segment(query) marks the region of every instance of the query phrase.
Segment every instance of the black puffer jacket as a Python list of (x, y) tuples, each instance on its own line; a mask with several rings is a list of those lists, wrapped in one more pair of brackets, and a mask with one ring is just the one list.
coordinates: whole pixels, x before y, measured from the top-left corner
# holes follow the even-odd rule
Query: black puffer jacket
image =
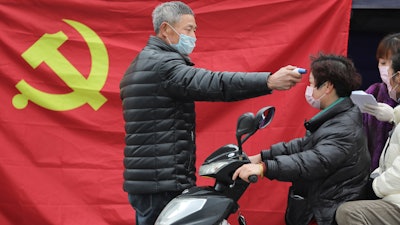
[(367, 146), (366, 134), (364, 132), (362, 124), (362, 116), (357, 106), (355, 106), (349, 98), (343, 98), (330, 107), (315, 116), (309, 121), (305, 123), (308, 135), (303, 138), (293, 140), (287, 143), (281, 143), (271, 146), (270, 151), (262, 151), (262, 157), (267, 166), (267, 178), (293, 182), (289, 192), (286, 219), (287, 224), (306, 225), (314, 216), (319, 225), (327, 225), (336, 224), (334, 217), (338, 205), (344, 202), (361, 198), (369, 175), (370, 158)]
[(194, 101), (234, 101), (271, 93), (265, 82), (270, 73), (250, 73), (214, 72), (193, 67), (188, 57), (182, 55), (160, 39), (153, 36), (149, 40), (147, 46), (143, 49), (132, 63), (120, 83), (121, 95), (126, 134), (126, 142), (124, 164), (125, 168), (124, 175), (124, 190), (132, 194), (145, 194), (172, 191), (181, 191), (195, 184), (195, 116)]

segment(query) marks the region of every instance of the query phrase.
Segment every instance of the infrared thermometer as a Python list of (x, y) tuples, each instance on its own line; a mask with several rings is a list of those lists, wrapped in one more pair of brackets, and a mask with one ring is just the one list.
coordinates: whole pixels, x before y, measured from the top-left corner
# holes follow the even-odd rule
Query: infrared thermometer
[(293, 71), (297, 72), (301, 74), (304, 74), (308, 71), (306, 69), (302, 68), (295, 68)]

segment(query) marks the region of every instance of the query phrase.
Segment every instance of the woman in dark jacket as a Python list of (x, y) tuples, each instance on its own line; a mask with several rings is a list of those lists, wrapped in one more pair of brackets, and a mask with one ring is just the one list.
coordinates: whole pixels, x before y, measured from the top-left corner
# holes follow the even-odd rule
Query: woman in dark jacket
[(361, 79), (350, 59), (341, 56), (321, 54), (318, 58), (313, 58), (311, 63), (310, 84), (307, 88), (305, 94), (307, 102), (312, 106), (323, 110), (304, 124), (307, 131), (305, 137), (295, 139), (289, 142), (272, 145), (269, 150), (263, 150), (260, 154), (249, 157), (253, 164), (247, 164), (239, 168), (233, 175), (233, 179), (240, 178), (248, 181), (248, 176), (254, 174), (281, 181), (293, 182), (288, 195), (288, 203), (285, 218), (287, 224), (306, 225), (314, 220), (320, 225), (327, 225), (336, 224), (334, 218), (337, 207), (344, 202), (361, 198), (369, 175), (370, 157), (368, 152), (366, 136), (363, 129), (361, 112), (353, 103), (349, 97), (352, 91), (359, 87), (361, 83)]

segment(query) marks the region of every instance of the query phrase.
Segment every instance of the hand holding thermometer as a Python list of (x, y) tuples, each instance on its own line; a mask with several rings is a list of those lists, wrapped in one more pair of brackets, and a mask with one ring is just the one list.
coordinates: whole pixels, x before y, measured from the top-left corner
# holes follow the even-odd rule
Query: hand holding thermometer
[(296, 68), (292, 71), (294, 71), (297, 72), (301, 74), (304, 74), (308, 71), (306, 69), (302, 68), (298, 68), (300, 67)]

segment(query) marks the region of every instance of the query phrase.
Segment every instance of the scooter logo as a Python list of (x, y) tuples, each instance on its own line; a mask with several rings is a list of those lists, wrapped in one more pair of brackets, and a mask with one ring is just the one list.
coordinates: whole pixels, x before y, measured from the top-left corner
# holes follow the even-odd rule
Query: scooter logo
[(98, 110), (107, 100), (100, 92), (106, 81), (108, 72), (109, 62), (107, 50), (103, 42), (95, 32), (83, 24), (72, 20), (62, 20), (78, 31), (87, 44), (91, 55), (92, 65), (87, 79), (60, 53), (58, 49), (62, 44), (68, 40), (68, 37), (61, 31), (54, 34), (45, 34), (28, 49), (22, 54), (22, 58), (34, 69), (38, 67), (41, 63), (46, 63), (62, 80), (66, 85), (72, 89), (72, 92), (63, 94), (53, 94), (44, 92), (33, 87), (24, 80), (20, 80), (16, 86), (20, 93), (14, 96), (12, 102), (15, 108), (20, 109), (24, 109), (30, 101), (46, 109), (57, 111), (66, 111), (80, 107), (87, 103), (95, 110)]

